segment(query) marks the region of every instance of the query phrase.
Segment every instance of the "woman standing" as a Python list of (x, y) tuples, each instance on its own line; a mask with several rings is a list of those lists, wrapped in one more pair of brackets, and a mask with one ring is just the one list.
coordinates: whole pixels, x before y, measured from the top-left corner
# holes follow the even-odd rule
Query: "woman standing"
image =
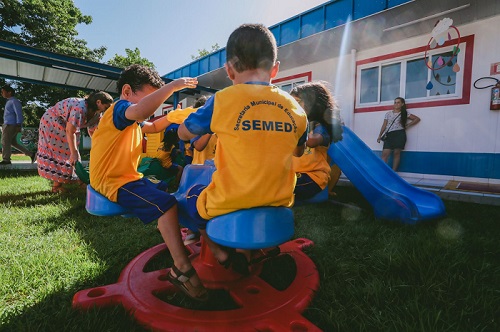
[(81, 128), (87, 128), (90, 136), (97, 126), (102, 113), (110, 106), (113, 101), (112, 97), (108, 93), (100, 91), (101, 92), (94, 92), (85, 98), (68, 98), (63, 100), (46, 110), (40, 121), (39, 132), (38, 152), (37, 156), (38, 172), (40, 176), (53, 181), (52, 192), (56, 193), (65, 191), (61, 184), (66, 183), (77, 182), (78, 178), (74, 174), (73, 167), (77, 161), (81, 160), (78, 148)]
[(387, 163), (389, 157), (392, 151), (393, 153), (393, 170), (397, 172), (400, 162), (400, 155), (405, 146), (407, 140), (406, 129), (420, 122), (420, 118), (417, 116), (408, 112), (406, 106), (405, 99), (401, 97), (397, 97), (394, 101), (393, 110), (386, 113), (384, 119), (377, 141), (379, 144), (385, 134), (387, 134), (384, 140), (382, 155), (382, 159)]

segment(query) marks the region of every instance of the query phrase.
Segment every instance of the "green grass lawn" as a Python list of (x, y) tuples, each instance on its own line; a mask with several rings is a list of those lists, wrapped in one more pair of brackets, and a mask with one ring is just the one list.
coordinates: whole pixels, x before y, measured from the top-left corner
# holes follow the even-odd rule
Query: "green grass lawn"
[(12, 154), (11, 156), (11, 160), (14, 161), (26, 161), (30, 162), (30, 157), (23, 154)]
[[(447, 218), (411, 226), (375, 219), (368, 204), (353, 187), (340, 187), (335, 190), (344, 205), (327, 203), (295, 207), (296, 237), (306, 237), (316, 244), (306, 251), (316, 264), (320, 275), (320, 288), (303, 315), (321, 329), (329, 331), (499, 331), (500, 303), (500, 207), (446, 201)], [(51, 195), (49, 182), (32, 172), (1, 171), (0, 179), (0, 331), (144, 331), (121, 307), (99, 308), (86, 312), (74, 310), (71, 305), (73, 294), (83, 289), (115, 283), (124, 267), (137, 255), (163, 241), (154, 223), (145, 226), (136, 218), (91, 216), (85, 210), (85, 191), (76, 188), (72, 194)]]

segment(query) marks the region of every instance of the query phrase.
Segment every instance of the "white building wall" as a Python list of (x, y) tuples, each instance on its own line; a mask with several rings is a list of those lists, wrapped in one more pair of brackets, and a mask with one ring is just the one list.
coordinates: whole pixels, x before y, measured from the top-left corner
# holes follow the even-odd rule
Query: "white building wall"
[[(422, 121), (416, 126), (408, 130), (408, 140), (405, 151), (446, 152), (500, 153), (500, 111), (489, 111), (490, 95), (490, 88), (481, 90), (471, 87), (471, 93), (470, 104), (408, 109), (412, 113), (420, 117)], [(376, 142), (383, 120), (386, 111), (381, 111), (361, 113), (354, 113), (355, 88), (354, 83), (354, 68), (353, 61), (358, 61), (427, 45), (431, 30), (417, 37), (371, 49), (351, 52), (347, 52), (341, 57), (322, 61), (280, 72), (278, 78), (290, 76), (311, 71), (313, 80), (323, 80), (330, 83), (333, 92), (342, 110), (342, 116), (346, 124), (373, 150), (381, 150), (382, 145)], [(492, 63), (500, 62), (500, 38), (495, 37), (500, 25), (500, 15), (489, 19), (462, 26), (458, 26), (461, 36), (474, 35), (474, 46), (472, 72), (472, 83), (481, 77), (490, 76), (490, 67)], [(465, 56), (465, 50), (461, 50), (459, 56)], [(492, 83), (492, 80), (484, 81), (483, 85)], [(496, 79), (500, 79), (500, 75), (495, 75)]]

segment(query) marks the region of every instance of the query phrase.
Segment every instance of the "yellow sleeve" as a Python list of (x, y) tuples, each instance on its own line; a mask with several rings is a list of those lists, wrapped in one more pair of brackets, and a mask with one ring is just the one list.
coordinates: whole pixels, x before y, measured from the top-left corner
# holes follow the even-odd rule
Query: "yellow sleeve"
[(192, 107), (188, 107), (184, 109), (182, 109), (174, 110), (168, 113), (167, 116), (167, 120), (171, 122), (172, 123), (179, 124), (183, 123), (186, 118), (192, 113), (196, 111), (196, 109)]

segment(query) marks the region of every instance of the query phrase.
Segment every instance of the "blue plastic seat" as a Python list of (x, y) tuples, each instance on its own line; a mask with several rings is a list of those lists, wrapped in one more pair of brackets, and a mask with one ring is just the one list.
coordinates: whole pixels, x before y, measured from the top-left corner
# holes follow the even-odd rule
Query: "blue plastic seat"
[(294, 219), (292, 210), (285, 207), (258, 207), (249, 209), (240, 210), (211, 219), (207, 224), (207, 234), (214, 242), (231, 248), (250, 249), (259, 249), (277, 246), (291, 239), (294, 233)]
[(130, 216), (130, 211), (116, 203), (111, 201), (107, 198), (96, 191), (89, 185), (87, 185), (86, 203), (85, 207), (88, 213), (98, 216), (112, 216), (121, 215), (129, 217)]
[(178, 189), (173, 195), (177, 199), (178, 205), (178, 218), (180, 224), (194, 232), (198, 231), (196, 224), (191, 219), (188, 213), (186, 195), (193, 186), (198, 185), (207, 185), (210, 183), (215, 167), (212, 161), (206, 161), (204, 165), (199, 165), (189, 164), (185, 166), (183, 172)]
[[(294, 222), (293, 213), (291, 209), (283, 207), (258, 207), (256, 208), (240, 210), (214, 218), (207, 223), (207, 234), (214, 242), (228, 247), (244, 249), (258, 249), (272, 247), (279, 245), (289, 240), (294, 235)], [(189, 228), (193, 231), (197, 231), (195, 224), (187, 213), (186, 195), (191, 187), (198, 184), (207, 185), (210, 183), (215, 167), (212, 161), (208, 161), (203, 165), (187, 165), (184, 169), (178, 191), (174, 195), (178, 201), (179, 222), (185, 227)]]
[[(248, 249), (257, 249), (275, 247), (291, 239), (294, 233), (294, 219), (292, 210), (285, 207), (257, 207), (249, 209), (240, 210), (214, 218), (207, 223), (207, 234), (214, 242), (231, 248)], [(174, 195), (178, 201), (179, 222), (194, 231), (198, 230), (187, 213), (186, 194), (192, 186), (199, 184), (208, 185), (215, 170), (213, 163), (208, 163), (204, 165), (189, 165), (185, 167), (178, 191)], [(118, 215), (131, 216), (130, 211), (100, 194), (88, 184), (87, 189), (86, 210), (91, 214), (99, 216), (113, 216)]]

